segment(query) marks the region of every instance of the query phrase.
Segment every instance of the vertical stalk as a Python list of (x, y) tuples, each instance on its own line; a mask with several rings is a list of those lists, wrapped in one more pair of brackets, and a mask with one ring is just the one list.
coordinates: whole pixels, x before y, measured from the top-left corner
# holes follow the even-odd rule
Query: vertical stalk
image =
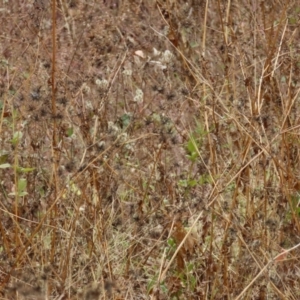
[[(52, 0), (52, 70), (51, 74), (52, 84), (52, 111), (53, 121), (52, 152), (53, 164), (52, 171), (51, 182), (54, 187), (54, 194), (55, 200), (57, 197), (58, 186), (57, 177), (57, 147), (58, 143), (57, 138), (56, 107), (56, 82), (55, 78), (56, 74), (56, 4), (56, 0)], [(52, 235), (51, 248), (50, 258), (50, 262), (54, 260), (56, 245), (56, 231), (54, 230)], [(54, 209), (51, 213), (52, 215), (51, 222), (55, 221), (57, 214), (58, 216), (57, 210), (57, 206), (55, 205)]]

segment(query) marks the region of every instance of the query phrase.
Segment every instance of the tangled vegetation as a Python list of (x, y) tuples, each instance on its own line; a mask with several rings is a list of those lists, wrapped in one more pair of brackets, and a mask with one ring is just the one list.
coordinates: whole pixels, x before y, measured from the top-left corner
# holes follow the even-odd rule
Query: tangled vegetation
[(300, 53), (299, 48), (300, 2), (291, 0), (97, 0), (36, 0), (8, 1), (1, 2), (0, 85), (0, 211), (0, 299), (153, 299), (217, 299), (300, 299), (299, 233), (300, 229), (300, 121)]

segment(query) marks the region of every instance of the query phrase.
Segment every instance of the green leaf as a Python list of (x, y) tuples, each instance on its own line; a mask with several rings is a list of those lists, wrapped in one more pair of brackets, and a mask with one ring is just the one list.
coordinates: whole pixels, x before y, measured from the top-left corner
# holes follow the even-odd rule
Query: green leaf
[(17, 172), (22, 173), (27, 173), (31, 172), (35, 170), (35, 168), (29, 168), (17, 167)]
[(24, 178), (20, 178), (18, 182), (18, 190), (19, 194), (22, 193), (24, 193), (26, 189), (27, 185), (27, 180)]
[(127, 128), (129, 125), (131, 121), (131, 116), (130, 114), (126, 114), (126, 113), (122, 115), (119, 120), (120, 122), (121, 129), (122, 128)]
[(9, 168), (12, 166), (8, 163), (5, 163), (0, 165), (0, 169), (4, 169)]
[(175, 248), (176, 246), (176, 244), (173, 238), (169, 238), (167, 241), (169, 247), (171, 248)]
[(179, 180), (178, 185), (179, 183), (179, 186), (187, 188), (188, 187), (194, 187), (198, 184), (197, 180), (193, 179), (182, 179), (184, 180)]
[(13, 192), (8, 194), (10, 196), (14, 196), (16, 195), (21, 196), (25, 196), (29, 193), (26, 192), (27, 184), (27, 180), (25, 178), (21, 178), (18, 180), (17, 189), (17, 190)]
[(0, 155), (0, 164), (2, 164), (6, 163), (8, 157), (8, 153), (7, 153), (3, 151)]
[(11, 141), (11, 143), (14, 145), (12, 146), (16, 146), (19, 142), (23, 135), (22, 132), (18, 131), (14, 133), (13, 138)]
[(71, 126), (71, 128), (68, 128), (67, 131), (67, 136), (70, 137), (73, 135), (74, 130)]
[(293, 17), (289, 17), (291, 18), (288, 18), (289, 24), (292, 25), (296, 25), (297, 23), (297, 18)]
[(21, 196), (25, 196), (29, 194), (26, 192), (20, 192), (19, 195), (19, 196), (23, 197)]
[(191, 187), (193, 187), (197, 185), (197, 181), (194, 179), (188, 181), (188, 185)]
[(198, 153), (197, 149), (198, 150), (196, 142), (194, 138), (194, 137), (191, 136), (188, 142), (187, 141), (186, 150), (188, 154), (188, 158), (193, 162), (195, 162), (198, 157)]
[(0, 64), (6, 67), (10, 65), (9, 64), (8, 60), (4, 59), (2, 59), (1, 61), (0, 59)]
[(184, 180), (179, 180), (179, 183), (178, 181), (179, 186), (183, 187), (187, 187), (188, 185), (188, 183), (186, 179), (182, 179)]
[(208, 174), (204, 174), (200, 176), (199, 180), (199, 184), (202, 185), (207, 183), (211, 183), (212, 181), (209, 175)]

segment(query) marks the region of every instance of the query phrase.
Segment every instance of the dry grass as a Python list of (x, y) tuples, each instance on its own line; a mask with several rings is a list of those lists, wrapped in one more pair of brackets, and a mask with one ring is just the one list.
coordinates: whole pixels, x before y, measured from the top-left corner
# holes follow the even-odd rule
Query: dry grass
[(299, 143), (300, 90), (299, 19), (300, 5), (297, 1), (219, 0), (208, 1), (138, 0), (115, 0), (95, 1), (76, 0), (1, 1), (0, 109), (0, 148), (1, 188), (0, 299), (250, 299), (300, 299), (299, 275), (300, 189)]

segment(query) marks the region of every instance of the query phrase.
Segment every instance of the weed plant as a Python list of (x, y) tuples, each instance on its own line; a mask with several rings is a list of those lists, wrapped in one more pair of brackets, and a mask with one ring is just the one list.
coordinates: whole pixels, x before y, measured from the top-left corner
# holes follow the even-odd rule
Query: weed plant
[(1, 1), (0, 86), (0, 299), (217, 299), (300, 299), (299, 233), (300, 229), (299, 117), (300, 97), (299, 1), (253, 0), (101, 0), (96, 1), (78, 0)]

